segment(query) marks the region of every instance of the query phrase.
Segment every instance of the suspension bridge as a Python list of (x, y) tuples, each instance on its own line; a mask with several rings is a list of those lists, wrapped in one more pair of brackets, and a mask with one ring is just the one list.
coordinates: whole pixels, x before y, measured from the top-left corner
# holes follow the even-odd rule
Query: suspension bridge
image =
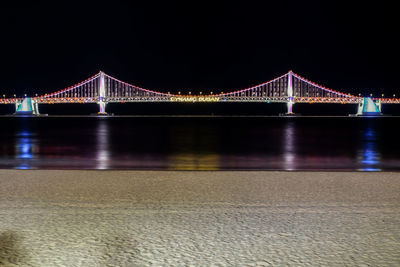
[(84, 103), (96, 103), (99, 107), (98, 115), (107, 115), (106, 109), (107, 103), (146, 102), (251, 102), (282, 103), (287, 105), (287, 115), (293, 115), (293, 107), (295, 103), (330, 103), (353, 104), (358, 105), (357, 115), (376, 115), (381, 114), (381, 108), (382, 104), (400, 104), (400, 98), (377, 98), (357, 96), (337, 91), (330, 89), (306, 79), (298, 75), (291, 71), (285, 74), (267, 82), (247, 88), (230, 92), (213, 93), (193, 95), (189, 94), (174, 93), (174, 94), (149, 90), (124, 82), (102, 72), (74, 85), (64, 89), (38, 96), (21, 98), (4, 98), (0, 99), (0, 104), (14, 104), (16, 109), (16, 115), (40, 115), (39, 110), (39, 104)]

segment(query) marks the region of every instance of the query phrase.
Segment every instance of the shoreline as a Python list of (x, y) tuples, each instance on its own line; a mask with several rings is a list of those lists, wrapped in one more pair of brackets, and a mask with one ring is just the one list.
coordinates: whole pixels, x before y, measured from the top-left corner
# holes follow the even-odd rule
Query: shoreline
[(5, 115), (0, 115), (0, 117), (9, 118), (60, 118), (64, 117), (66, 118), (70, 117), (85, 118), (130, 118), (128, 117), (137, 118), (195, 118), (286, 118), (349, 118), (400, 118), (400, 115), (394, 115), (388, 114), (373, 116), (355, 116), (354, 114), (344, 115), (303, 115), (299, 114), (295, 115), (189, 115), (126, 115), (123, 114), (119, 115), (92, 115), (88, 114), (76, 115), (63, 115), (51, 114), (29, 115), (23, 115), (3, 114)]

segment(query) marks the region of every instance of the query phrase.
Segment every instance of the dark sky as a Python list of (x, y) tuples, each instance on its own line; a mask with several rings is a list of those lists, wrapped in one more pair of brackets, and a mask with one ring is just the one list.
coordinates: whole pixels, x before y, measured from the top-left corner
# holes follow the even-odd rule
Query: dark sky
[(4, 5), (0, 8), (1, 50), (1, 94), (50, 92), (69, 86), (102, 70), (115, 77), (142, 87), (161, 91), (200, 90), (226, 91), (247, 87), (269, 80), (290, 70), (333, 89), (356, 93), (400, 93), (398, 82), (399, 65), (398, 12), (394, 6), (380, 1), (376, 4), (331, 1), (113, 1), (104, 2), (74, 1), (31, 1), (27, 4), (20, 2), (9, 5)]

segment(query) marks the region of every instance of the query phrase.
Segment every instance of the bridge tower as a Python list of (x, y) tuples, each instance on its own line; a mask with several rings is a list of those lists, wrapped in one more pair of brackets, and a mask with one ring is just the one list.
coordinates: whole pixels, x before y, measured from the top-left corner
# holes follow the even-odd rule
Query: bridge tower
[(287, 115), (291, 115), (295, 114), (293, 112), (294, 99), (293, 96), (293, 72), (290, 70), (288, 74), (287, 92), (288, 99), (287, 106), (288, 110), (286, 114)]
[(105, 79), (105, 75), (104, 72), (100, 71), (100, 75), (99, 92), (99, 101), (97, 102), (99, 106), (99, 110), (98, 114), (101, 115), (105, 115), (107, 114), (106, 109), (107, 101), (105, 101), (106, 99)]

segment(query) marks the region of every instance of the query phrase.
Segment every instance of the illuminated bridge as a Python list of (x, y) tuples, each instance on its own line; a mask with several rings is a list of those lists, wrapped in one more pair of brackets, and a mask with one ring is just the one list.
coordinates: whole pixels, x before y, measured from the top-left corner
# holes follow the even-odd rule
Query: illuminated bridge
[(190, 95), (165, 93), (146, 89), (127, 83), (101, 72), (91, 77), (86, 80), (64, 89), (39, 96), (23, 98), (5, 98), (0, 99), (0, 104), (14, 104), (16, 108), (16, 114), (28, 114), (39, 115), (39, 104), (78, 103), (96, 103), (100, 106), (98, 114), (102, 115), (106, 114), (106, 104), (111, 103), (142, 102), (250, 102), (283, 103), (287, 105), (287, 115), (293, 114), (293, 105), (296, 103), (327, 103), (358, 104), (358, 110), (357, 115), (376, 115), (381, 113), (381, 105), (387, 103), (396, 104), (400, 103), (400, 98), (366, 98), (332, 90), (308, 80), (298, 75), (291, 71), (287, 73), (267, 82), (247, 88), (230, 92), (215, 93), (211, 92), (208, 94)]

